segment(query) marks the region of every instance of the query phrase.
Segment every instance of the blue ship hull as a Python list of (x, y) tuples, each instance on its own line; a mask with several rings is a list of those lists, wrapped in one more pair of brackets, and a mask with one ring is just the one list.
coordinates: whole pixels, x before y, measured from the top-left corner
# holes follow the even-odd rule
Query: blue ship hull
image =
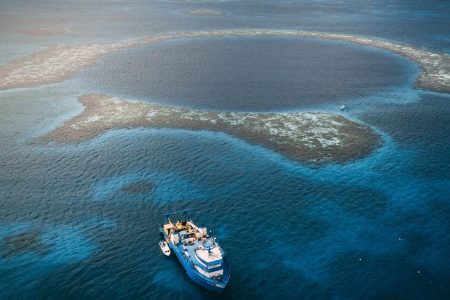
[[(224, 280), (221, 282), (204, 276), (196, 270), (193, 266), (191, 261), (187, 259), (177, 246), (176, 246), (170, 241), (169, 246), (175, 254), (191, 280), (198, 285), (212, 292), (217, 293), (222, 293), (226, 286), (230, 277), (230, 268), (227, 260), (223, 257), (223, 276)], [(167, 235), (161, 229), (161, 233), (164, 237), (164, 239), (167, 239)]]
[[(183, 256), (179, 253), (178, 249), (174, 249), (173, 251), (182, 265), (190, 279), (196, 283), (198, 285), (206, 289), (216, 293), (222, 293), (226, 286), (226, 283), (221, 285), (220, 286), (215, 283), (207, 278), (206, 278), (197, 272), (194, 268), (189, 265), (189, 261), (186, 261)], [(224, 263), (228, 268), (228, 264), (224, 258)], [(171, 247), (172, 249), (177, 247), (173, 246), (175, 247)], [(227, 271), (229, 275), (229, 270), (227, 270)]]

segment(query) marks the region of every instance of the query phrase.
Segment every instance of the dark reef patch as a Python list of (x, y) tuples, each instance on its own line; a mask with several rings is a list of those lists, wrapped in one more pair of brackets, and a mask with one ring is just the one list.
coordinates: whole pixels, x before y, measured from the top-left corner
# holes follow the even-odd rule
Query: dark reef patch
[(130, 194), (138, 194), (148, 192), (154, 189), (154, 184), (150, 182), (144, 181), (138, 181), (127, 185), (121, 188), (121, 191)]
[(0, 256), (6, 258), (10, 258), (24, 253), (29, 252), (40, 255), (43, 255), (49, 251), (49, 246), (43, 245), (40, 239), (42, 233), (38, 230), (33, 230), (25, 232), (19, 234), (6, 236), (0, 243)]

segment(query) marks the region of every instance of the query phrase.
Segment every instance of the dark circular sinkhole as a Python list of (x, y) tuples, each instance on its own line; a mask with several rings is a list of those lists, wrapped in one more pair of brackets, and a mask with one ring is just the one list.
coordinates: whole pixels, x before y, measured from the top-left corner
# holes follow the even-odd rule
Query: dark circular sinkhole
[(408, 63), (399, 57), (382, 50), (359, 46), (348, 43), (307, 38), (263, 37), (254, 38), (228, 37), (170, 41), (152, 45), (146, 45), (118, 52), (101, 60), (97, 66), (83, 73), (80, 77), (91, 89), (120, 96), (159, 103), (204, 109), (246, 111), (262, 111), (285, 110), (330, 103), (356, 97), (370, 95), (389, 87), (405, 84), (409, 79), (408, 75), (410, 71)]

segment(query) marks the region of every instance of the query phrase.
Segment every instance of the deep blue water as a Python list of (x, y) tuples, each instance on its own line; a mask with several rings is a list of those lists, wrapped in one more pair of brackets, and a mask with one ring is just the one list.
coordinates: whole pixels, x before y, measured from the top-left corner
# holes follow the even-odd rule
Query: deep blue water
[(318, 105), (375, 93), (403, 83), (410, 70), (406, 62), (387, 52), (372, 48), (358, 46), (347, 43), (301, 38), (208, 38), (166, 42), (156, 45), (150, 45), (138, 47), (111, 55), (92, 68), (79, 76), (80, 80), (88, 83), (90, 89), (160, 103), (214, 110), (251, 111), (267, 111), (292, 109)]
[[(275, 38), (271, 39), (212, 39), (172, 42), (128, 50), (106, 58), (93, 69), (68, 82), (39, 88), (0, 92), (0, 299), (209, 299), (272, 299), (281, 297), (300, 299), (450, 299), (450, 279), (450, 96), (415, 89), (413, 76), (419, 71), (411, 63), (382, 51), (339, 43)], [(165, 2), (99, 5), (92, 9), (85, 8), (86, 3), (67, 3), (54, 9), (56, 3), (49, 1), (37, 5), (3, 1), (0, 10), (9, 14), (3, 22), (19, 11), (32, 20), (51, 18), (53, 23), (64, 22), (77, 29), (69, 38), (54, 37), (64, 44), (142, 35), (169, 30), (252, 27), (308, 29), (373, 35), (449, 53), (449, 5), (444, 1), (379, 2), (368, 5), (365, 1), (319, 2), (226, 1), (202, 3)], [(333, 112), (344, 101), (349, 107), (348, 116), (369, 124), (383, 135), (384, 145), (367, 158), (344, 164), (312, 167), (295, 163), (272, 151), (220, 133), (179, 130), (128, 129), (111, 131), (95, 139), (76, 145), (44, 145), (32, 143), (34, 138), (81, 111), (76, 99), (80, 94), (100, 91), (150, 101), (205, 108), (269, 110), (318, 109)], [(232, 269), (231, 282), (222, 296), (211, 295), (190, 282), (175, 258), (164, 258), (158, 247), (159, 234), (157, 228), (163, 212), (192, 207), (194, 221), (212, 229), (228, 256)], [(54, 42), (51, 38), (25, 38), (12, 31), (10, 35), (0, 32), (0, 39), (23, 51)], [(183, 13), (188, 8), (206, 7), (225, 10), (226, 14), (219, 18), (190, 16)], [(39, 238), (37, 243), (22, 242), (13, 252), (7, 244), (8, 238), (32, 232)], [(230, 76), (230, 91), (207, 97), (214, 90), (195, 82), (206, 78), (220, 90), (220, 82)], [(123, 190), (130, 184), (143, 181), (153, 183), (153, 189), (132, 195)], [(113, 81), (109, 75), (89, 77), (118, 66), (123, 67), (125, 78)], [(255, 90), (242, 84), (249, 72), (259, 80)], [(189, 82), (165, 91), (189, 71)], [(145, 79), (120, 86), (132, 73)], [(126, 69), (126, 63), (148, 65), (156, 68)], [(146, 86), (145, 80), (160, 80), (161, 86)], [(275, 90), (267, 89), (267, 82), (281, 82)], [(341, 76), (333, 78), (325, 71), (330, 67)], [(322, 85), (320, 89), (309, 87), (308, 81)], [(274, 104), (270, 93), (282, 94)], [(299, 72), (317, 65), (317, 72)], [(158, 69), (166, 77), (154, 79)], [(337, 55), (342, 59), (329, 61), (330, 55)], [(352, 66), (352, 73), (344, 73), (346, 66)], [(296, 79), (287, 83), (279, 78)], [(305, 49), (303, 59), (298, 48)], [(270, 65), (270, 73), (261, 72)]]

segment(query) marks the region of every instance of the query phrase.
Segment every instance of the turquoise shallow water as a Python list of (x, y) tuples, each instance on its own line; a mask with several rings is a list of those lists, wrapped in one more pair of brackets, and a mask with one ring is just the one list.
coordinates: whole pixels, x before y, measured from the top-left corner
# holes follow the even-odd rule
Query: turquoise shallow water
[[(0, 299), (120, 299), (124, 298), (187, 299), (217, 298), (234, 299), (272, 299), (280, 297), (315, 299), (399, 299), (446, 299), (450, 297), (448, 269), (450, 265), (450, 203), (450, 119), (449, 96), (417, 90), (412, 85), (417, 68), (397, 56), (342, 45), (326, 44), (320, 53), (325, 54), (336, 46), (345, 54), (380, 63), (386, 73), (376, 73), (376, 64), (351, 80), (374, 78), (379, 84), (369, 91), (357, 88), (352, 95), (343, 90), (338, 100), (319, 95), (324, 101), (312, 103), (287, 101), (288, 109), (336, 111), (343, 100), (348, 106), (347, 115), (370, 125), (382, 135), (384, 144), (369, 157), (342, 165), (330, 165), (314, 168), (289, 161), (280, 154), (221, 133), (178, 130), (128, 129), (110, 131), (95, 139), (76, 145), (40, 145), (31, 143), (32, 139), (82, 111), (76, 99), (85, 92), (107, 91), (106, 86), (93, 88), (80, 76), (71, 81), (40, 88), (0, 92), (0, 129)], [(154, 30), (169, 27), (221, 27), (262, 25), (372, 34), (445, 51), (448, 28), (440, 16), (447, 6), (437, 2), (431, 9), (428, 3), (393, 4), (388, 8), (376, 6), (368, 8), (357, 2), (350, 8), (342, 4), (329, 5), (289, 3), (285, 8), (269, 2), (264, 5), (220, 2), (210, 6), (229, 10), (224, 19), (186, 17), (176, 3), (158, 5), (158, 13), (169, 7), (175, 19), (171, 25), (144, 17), (117, 21), (114, 33), (144, 32), (155, 22)], [(164, 258), (158, 247), (159, 234), (157, 228), (164, 211), (192, 208), (195, 221), (212, 229), (229, 257), (232, 270), (231, 282), (222, 296), (211, 295), (190, 282), (175, 258)], [(181, 55), (184, 48), (208, 44), (211, 39), (167, 46), (160, 44), (158, 49)], [(231, 40), (229, 63), (237, 53), (254, 51), (251, 41), (236, 45)], [(152, 182), (152, 189), (131, 193), (124, 188), (135, 182)], [(260, 39), (257, 47), (266, 47), (261, 57), (275, 58), (271, 51), (281, 50), (275, 45)], [(142, 16), (152, 9), (117, 4), (116, 8)], [(12, 247), (10, 238), (37, 232), (37, 243), (27, 236)], [(100, 17), (90, 25), (103, 35), (106, 31)], [(267, 97), (265, 102), (271, 109), (284, 110), (283, 102), (272, 106)], [(281, 45), (300, 47), (301, 42), (287, 41)], [(189, 106), (192, 102), (180, 103), (181, 98), (173, 97), (174, 104)], [(224, 41), (213, 41), (216, 52), (222, 48)], [(274, 68), (269, 79), (286, 70)], [(233, 69), (223, 64), (225, 75)], [(128, 58), (127, 51), (115, 57)], [(155, 101), (170, 101), (157, 95)], [(173, 71), (165, 69), (169, 80)], [(45, 10), (34, 13), (47, 16)], [(295, 94), (295, 86), (287, 92)], [(101, 8), (95, 13), (104, 16)], [(336, 78), (344, 82), (350, 78)]]

